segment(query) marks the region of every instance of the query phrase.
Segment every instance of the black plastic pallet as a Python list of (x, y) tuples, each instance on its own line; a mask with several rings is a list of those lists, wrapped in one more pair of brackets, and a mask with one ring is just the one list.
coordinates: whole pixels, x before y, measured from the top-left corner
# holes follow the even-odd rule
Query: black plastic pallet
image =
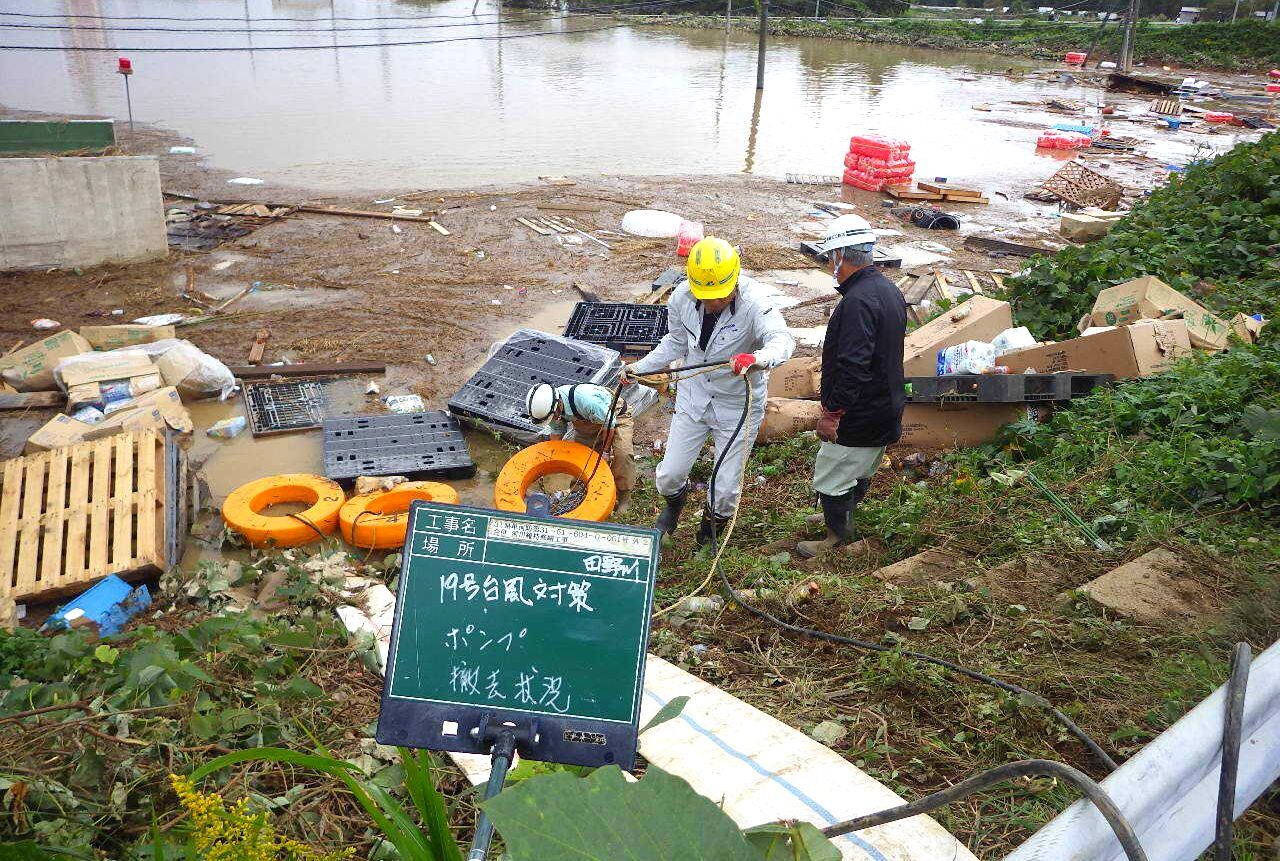
[[(873, 250), (873, 264), (880, 268), (902, 268), (902, 258), (891, 254), (877, 245)], [(821, 250), (819, 242), (800, 242), (800, 249), (803, 253), (822, 263), (829, 261), (829, 254)]]
[(1069, 400), (1087, 395), (1095, 387), (1109, 383), (1114, 379), (1113, 375), (1063, 372), (1050, 374), (967, 374), (905, 378), (911, 389), (906, 400), (918, 403), (951, 402), (1002, 403), (1020, 403)]
[(314, 380), (299, 380), (295, 381), (244, 383), (243, 396), (251, 433), (257, 436), (313, 429), (320, 427), (323, 420), (325, 405), (324, 381)]
[(404, 475), (414, 479), (429, 477), (466, 478), (474, 475), (476, 468), (458, 423), (448, 412), (437, 410), (406, 414), (374, 414), (327, 419), (323, 422), (325, 475), (336, 480), (352, 479), (360, 476)]
[(597, 381), (606, 361), (597, 354), (595, 345), (574, 346), (547, 335), (514, 338), (503, 344), (448, 402), (449, 411), (462, 418), (500, 429), (510, 429), (527, 434), (538, 434), (543, 426), (534, 423), (525, 411), (525, 401), (529, 388), (536, 383), (545, 382), (556, 386)]
[(625, 355), (644, 355), (651, 351), (666, 333), (668, 308), (664, 305), (650, 305), (622, 303), (578, 302), (564, 330), (565, 337), (602, 345), (618, 351)]

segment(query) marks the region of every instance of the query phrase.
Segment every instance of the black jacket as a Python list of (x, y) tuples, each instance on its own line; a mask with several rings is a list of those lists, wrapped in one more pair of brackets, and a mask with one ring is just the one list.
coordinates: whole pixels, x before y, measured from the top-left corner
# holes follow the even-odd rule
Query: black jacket
[(903, 360), (906, 319), (906, 306), (901, 292), (874, 267), (865, 267), (837, 287), (842, 296), (827, 327), (823, 346), (821, 388), (821, 403), (829, 410), (846, 410), (838, 430), (837, 444), (854, 447), (878, 447), (896, 442), (901, 437), (901, 421), (905, 402)]

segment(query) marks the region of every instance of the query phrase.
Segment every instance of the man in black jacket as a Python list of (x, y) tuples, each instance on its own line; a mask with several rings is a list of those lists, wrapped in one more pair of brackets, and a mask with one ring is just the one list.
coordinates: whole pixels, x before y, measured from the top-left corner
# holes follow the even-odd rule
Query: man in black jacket
[(846, 215), (832, 221), (822, 245), (829, 254), (841, 297), (828, 324), (823, 344), (821, 390), (822, 415), (816, 430), (821, 443), (815, 462), (813, 485), (819, 497), (827, 538), (797, 543), (797, 554), (807, 559), (853, 541), (850, 522), (853, 509), (865, 495), (887, 445), (899, 440), (905, 399), (903, 363), (906, 308), (901, 292), (871, 264), (875, 235), (870, 225), (858, 215)]

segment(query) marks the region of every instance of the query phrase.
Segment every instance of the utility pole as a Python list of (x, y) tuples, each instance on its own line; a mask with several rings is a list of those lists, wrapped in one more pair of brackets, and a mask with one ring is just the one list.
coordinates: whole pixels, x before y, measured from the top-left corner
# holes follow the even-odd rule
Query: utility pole
[(767, 18), (767, 8), (768, 0), (757, 0), (759, 12), (759, 17), (757, 78), (756, 89), (761, 91), (764, 87), (764, 79), (766, 48)]
[(1130, 72), (1132, 67), (1132, 58), (1134, 43), (1134, 30), (1139, 12), (1139, 0), (1129, 0), (1125, 19), (1120, 60), (1120, 71), (1126, 73)]
[(1240, 3), (1240, 0), (1235, 0), (1231, 20), (1232, 24), (1236, 22)]
[[(732, 0), (727, 0), (727, 7), (725, 29), (727, 35), (730, 32), (732, 19)], [(1276, 1), (1280, 3), (1280, 0)]]
[(815, 20), (819, 19), (820, 15), (820, 4), (821, 0), (815, 0), (815, 11), (814, 18)]

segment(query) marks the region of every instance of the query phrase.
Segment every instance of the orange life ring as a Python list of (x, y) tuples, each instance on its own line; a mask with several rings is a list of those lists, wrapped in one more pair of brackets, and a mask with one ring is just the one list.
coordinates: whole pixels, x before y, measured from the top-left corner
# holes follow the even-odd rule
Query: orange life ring
[(494, 492), (494, 503), (496, 509), (523, 513), (526, 509), (525, 496), (533, 482), (549, 474), (566, 473), (585, 482), (595, 469), (594, 477), (589, 481), (584, 498), (577, 507), (561, 516), (568, 518), (601, 522), (607, 520), (614, 510), (617, 492), (613, 475), (607, 462), (602, 461), (596, 466), (599, 455), (590, 448), (577, 442), (558, 440), (539, 442), (520, 451), (503, 466), (496, 480)]
[[(225, 500), (222, 509), (223, 520), (234, 531), (240, 534), (253, 546), (295, 547), (332, 533), (337, 528), (339, 511), (346, 497), (342, 489), (336, 482), (324, 477), (308, 474), (285, 474), (252, 481), (234, 490)], [(295, 515), (264, 515), (260, 513), (269, 506), (285, 502), (309, 503), (310, 507)]]
[(390, 489), (354, 496), (342, 505), (339, 515), (342, 536), (347, 543), (366, 549), (394, 549), (403, 545), (407, 529), (409, 508), (415, 499), (456, 505), (459, 501), (457, 490), (447, 484), (422, 481), (401, 483)]

